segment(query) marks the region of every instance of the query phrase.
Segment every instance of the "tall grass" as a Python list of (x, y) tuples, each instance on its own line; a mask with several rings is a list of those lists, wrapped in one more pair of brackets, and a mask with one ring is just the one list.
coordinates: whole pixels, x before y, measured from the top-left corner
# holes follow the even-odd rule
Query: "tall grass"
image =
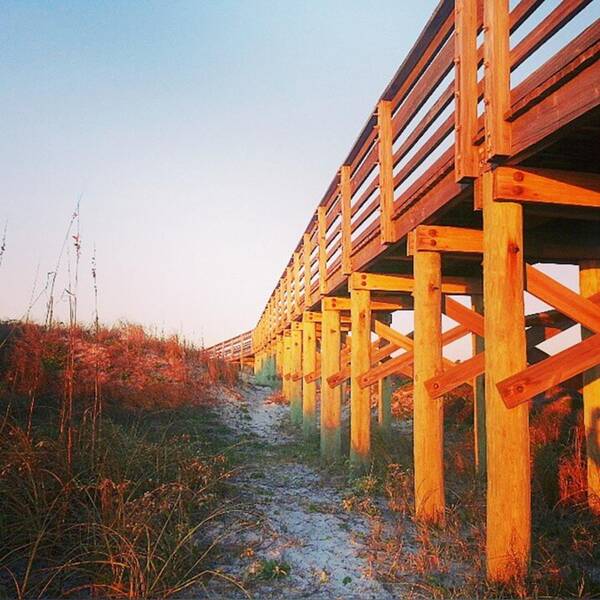
[(213, 522), (231, 522), (232, 507), (226, 502), (227, 480), (230, 472), (227, 457), (214, 434), (215, 417), (211, 410), (211, 387), (218, 382), (233, 383), (237, 374), (231, 367), (179, 342), (176, 338), (161, 340), (147, 336), (142, 328), (127, 324), (109, 330), (96, 325), (90, 330), (72, 324), (68, 327), (43, 327), (23, 322), (0, 325), (0, 338), (10, 337), (0, 352), (0, 597), (75, 597), (84, 595), (141, 598), (170, 596), (216, 575), (211, 569), (211, 559), (220, 542)]

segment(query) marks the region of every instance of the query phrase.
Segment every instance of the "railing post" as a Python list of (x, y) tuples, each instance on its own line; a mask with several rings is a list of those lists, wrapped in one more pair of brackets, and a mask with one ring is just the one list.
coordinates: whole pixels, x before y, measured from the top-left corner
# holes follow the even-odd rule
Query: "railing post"
[(285, 279), (286, 305), (285, 314), (285, 327), (292, 319), (293, 310), (292, 293), (292, 280), (293, 276), (292, 271), (292, 266), (290, 265), (286, 268)]
[(378, 141), (379, 183), (380, 205), (380, 239), (383, 244), (389, 244), (395, 241), (393, 222), (392, 218), (394, 197), (393, 156), (392, 109), (391, 101), (383, 100), (378, 103), (377, 114)]
[(346, 275), (350, 274), (352, 270), (351, 265), (351, 254), (352, 250), (351, 243), (351, 182), (350, 177), (352, 168), (348, 165), (342, 165), (340, 172), (340, 191), (341, 213), (341, 261), (342, 273)]
[(510, 61), (509, 38), (509, 0), (484, 1), (484, 63), (485, 85), (484, 99), (485, 143), (485, 153), (487, 161), (494, 161), (509, 156), (511, 152), (511, 136), (510, 123), (504, 119), (510, 108)]
[(326, 247), (326, 208), (320, 205), (317, 210), (318, 212), (318, 254), (319, 276), (319, 290), (322, 295), (326, 294), (327, 284)]
[(486, 420), (487, 440), (487, 576), (494, 581), (507, 582), (526, 573), (529, 560), (531, 529), (531, 496), (528, 403), (510, 409), (506, 407), (497, 388), (497, 383), (526, 368), (526, 358), (523, 281), (524, 271), (522, 206), (516, 203), (495, 201), (493, 197), (493, 172), (487, 172), (483, 174), (482, 193), (484, 236), (483, 255), (484, 289)]
[(310, 235), (309, 233), (305, 233), (303, 237), (303, 250), (304, 272), (304, 309), (309, 310), (311, 306), (311, 255), (312, 251)]
[(293, 255), (293, 274), (294, 302), (293, 315), (297, 314), (300, 310), (300, 278), (299, 274), (300, 268), (300, 253), (296, 250)]
[(478, 149), (474, 144), (474, 139), (477, 133), (477, 115), (478, 95), (477, 72), (477, 0), (455, 0), (455, 140), (455, 178), (458, 183), (478, 176)]

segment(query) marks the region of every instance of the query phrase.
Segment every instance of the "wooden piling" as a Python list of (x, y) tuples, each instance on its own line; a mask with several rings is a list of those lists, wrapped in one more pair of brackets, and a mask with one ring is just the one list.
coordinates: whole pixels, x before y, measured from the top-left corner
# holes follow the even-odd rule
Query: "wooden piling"
[[(484, 375), (477, 375), (473, 381), (473, 414), (475, 469), (478, 474), (482, 476), (486, 474), (486, 445), (485, 408), (485, 379)], [(472, 347), (474, 356), (484, 351), (485, 345), (484, 338), (472, 333)], [(483, 315), (483, 295), (472, 295), (472, 309)]]
[[(304, 382), (302, 389), (302, 410), (303, 434), (306, 439), (312, 439), (316, 434), (316, 382)], [(316, 322), (312, 322), (304, 320), (302, 324), (303, 337), (302, 342), (302, 365), (303, 373), (312, 373), (317, 367), (317, 343)]]
[(293, 425), (302, 426), (303, 418), (302, 376), (302, 323), (292, 322), (291, 343), (291, 376), (289, 385), (291, 421)]
[(391, 428), (391, 411), (392, 389), (391, 377), (384, 377), (378, 381), (378, 409), (377, 418), (379, 429), (384, 436), (388, 436)]
[(432, 398), (425, 386), (426, 381), (440, 373), (442, 369), (441, 308), (441, 255), (436, 252), (423, 251), (414, 253), (414, 390), (413, 394), (414, 412), (413, 424), (414, 432), (414, 479), (416, 515), (419, 520), (430, 523), (443, 524), (445, 517), (443, 450), (443, 398)]
[(370, 462), (371, 422), (370, 392), (368, 387), (362, 389), (359, 384), (358, 378), (370, 368), (371, 324), (370, 291), (359, 289), (351, 289), (351, 331), (352, 335), (351, 354), (351, 437), (350, 458), (352, 469), (356, 472), (364, 472), (368, 467)]
[[(583, 388), (584, 420), (586, 444), (587, 462), (588, 503), (590, 510), (596, 514), (600, 515), (600, 366), (597, 366), (583, 373)], [(600, 261), (589, 260), (580, 263), (580, 294), (587, 298), (600, 291)], [(582, 340), (592, 335), (592, 331), (582, 327)]]
[(482, 191), (484, 233), (484, 274), (485, 372), (487, 449), (487, 576), (494, 581), (505, 582), (525, 574), (529, 563), (531, 529), (530, 498), (531, 493), (528, 407), (526, 403), (509, 410), (504, 403), (495, 384), (526, 368), (526, 352), (523, 280), (524, 276), (522, 208), (519, 204), (493, 201), (492, 173), (483, 174)]
[(290, 399), (290, 387), (291, 365), (291, 356), (292, 352), (291, 339), (291, 331), (285, 331), (283, 337), (282, 366), (282, 392), (285, 398), (289, 403)]
[(322, 313), (321, 364), (321, 402), (320, 425), (321, 455), (324, 460), (334, 460), (340, 457), (341, 453), (341, 386), (330, 386), (327, 382), (327, 378), (340, 370), (341, 366), (340, 356), (341, 342), (341, 335), (340, 312), (336, 310), (330, 310), (324, 309)]

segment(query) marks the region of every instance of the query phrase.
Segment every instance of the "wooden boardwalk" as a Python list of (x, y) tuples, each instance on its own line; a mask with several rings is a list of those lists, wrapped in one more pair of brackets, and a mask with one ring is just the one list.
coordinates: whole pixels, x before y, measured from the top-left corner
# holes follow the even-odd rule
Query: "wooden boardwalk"
[[(381, 98), (326, 191), (268, 301), (255, 329), (209, 350), (230, 359), (253, 364), (256, 373), (272, 368), (281, 376), (293, 417), (309, 438), (319, 431), (323, 458), (335, 459), (341, 452), (340, 417), (343, 385), (349, 381), (351, 400), (351, 460), (355, 469), (367, 468), (371, 458), (371, 386), (377, 386), (380, 422), (389, 420), (389, 376), (399, 372), (414, 380), (414, 483), (417, 518), (429, 522), (444, 522), (443, 395), (463, 383), (474, 383), (477, 462), (482, 470), (487, 467), (487, 562), (489, 579), (502, 581), (526, 571), (530, 555), (531, 501), (528, 400), (554, 386), (579, 384), (583, 389), (588, 461), (589, 506), (600, 515), (600, 244), (600, 1), (564, 0), (548, 12), (542, 0), (519, 0), (511, 11), (507, 0), (442, 0)], [(535, 268), (536, 263), (566, 263), (580, 266), (580, 295)], [(583, 326), (583, 341), (551, 357), (536, 346), (577, 322)], [(443, 356), (443, 346), (469, 334), (476, 348), (472, 358), (456, 364)], [(393, 311), (414, 310), (414, 335), (404, 335), (390, 327)], [(524, 291), (553, 306), (553, 311), (525, 316)], [(565, 36), (563, 29), (582, 11), (591, 18), (576, 36)], [(453, 294), (471, 296), (471, 309), (453, 299)], [(457, 324), (442, 333), (442, 314)], [(317, 380), (320, 384), (320, 416), (317, 412)]]

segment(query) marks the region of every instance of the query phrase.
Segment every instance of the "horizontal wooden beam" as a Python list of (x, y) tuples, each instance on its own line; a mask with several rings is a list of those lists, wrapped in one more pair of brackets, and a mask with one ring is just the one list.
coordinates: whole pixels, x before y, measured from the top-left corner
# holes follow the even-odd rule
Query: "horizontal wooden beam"
[(523, 403), (535, 396), (580, 373), (600, 364), (600, 335), (596, 334), (581, 342), (546, 359), (498, 383), (497, 387), (507, 408), (511, 408)]
[[(380, 295), (372, 294), (370, 305), (372, 311), (384, 311), (389, 312), (399, 310), (412, 310), (414, 306), (413, 298), (409, 295)], [(326, 297), (322, 299), (322, 309), (327, 310), (350, 311), (350, 298), (342, 297)]]
[[(600, 257), (600, 245), (595, 244), (595, 231), (591, 230), (570, 232), (550, 231), (527, 231), (524, 235), (524, 256), (530, 260), (577, 262), (584, 259), (591, 259)], [(477, 254), (483, 254), (483, 232), (477, 229), (447, 226), (428, 226), (424, 225), (416, 228), (408, 235), (407, 253), (412, 256), (417, 251), (435, 251), (448, 253)]]
[[(380, 274), (356, 272), (351, 275), (348, 281), (349, 290), (365, 290), (389, 292), (407, 292), (412, 293), (414, 286), (414, 280), (411, 276), (401, 275)], [(456, 277), (444, 277), (442, 283), (442, 292), (446, 294), (478, 294), (482, 292), (482, 286), (481, 281), (472, 278)]]
[(586, 173), (548, 169), (526, 168), (502, 166), (493, 171), (493, 196), (496, 201), (528, 202), (590, 207), (600, 207), (600, 174)]
[[(303, 313), (305, 317), (304, 322), (309, 322), (322, 323), (322, 312), (306, 312)], [(341, 316), (341, 323), (348, 325), (352, 322), (349, 316)]]
[(482, 253), (483, 249), (483, 231), (475, 229), (458, 227), (444, 226), (427, 226), (423, 225), (417, 227), (408, 235), (407, 255), (412, 256), (415, 252), (422, 251), (455, 252), (458, 253)]

